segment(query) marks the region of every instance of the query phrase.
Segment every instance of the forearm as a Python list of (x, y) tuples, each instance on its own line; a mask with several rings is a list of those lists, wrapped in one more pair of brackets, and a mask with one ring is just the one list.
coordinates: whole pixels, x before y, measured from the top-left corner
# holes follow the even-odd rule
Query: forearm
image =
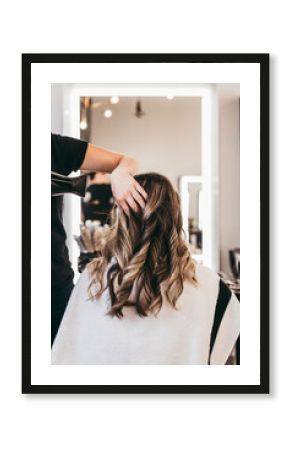
[(87, 148), (85, 157), (80, 169), (94, 171), (98, 172), (111, 173), (117, 169), (121, 172), (126, 172), (131, 175), (135, 175), (138, 171), (139, 166), (137, 161), (133, 158), (117, 153), (111, 151), (94, 145), (89, 143)]

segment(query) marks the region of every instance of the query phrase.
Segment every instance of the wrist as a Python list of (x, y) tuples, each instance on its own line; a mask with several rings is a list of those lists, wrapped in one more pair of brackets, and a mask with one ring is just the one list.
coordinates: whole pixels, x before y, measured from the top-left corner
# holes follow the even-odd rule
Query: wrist
[(125, 156), (124, 156), (119, 163), (115, 170), (117, 169), (120, 170), (121, 173), (125, 174), (125, 173), (130, 175), (133, 176), (137, 174), (139, 170), (139, 164), (137, 160), (131, 157)]
[(121, 176), (128, 175), (129, 173), (128, 169), (124, 167), (119, 167), (119, 166), (115, 168), (112, 172), (110, 178), (114, 178), (116, 176)]
[(110, 175), (110, 181), (112, 186), (118, 186), (124, 179), (128, 178), (129, 174), (128, 170), (126, 168), (122, 167), (116, 167), (112, 172)]

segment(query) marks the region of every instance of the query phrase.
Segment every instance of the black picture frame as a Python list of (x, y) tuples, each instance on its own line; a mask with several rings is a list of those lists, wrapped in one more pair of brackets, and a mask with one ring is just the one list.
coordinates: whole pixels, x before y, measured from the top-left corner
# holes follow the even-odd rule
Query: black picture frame
[[(52, 394), (56, 393), (95, 394), (225, 394), (248, 394), (269, 393), (269, 58), (269, 54), (240, 54), (223, 54), (22, 54), (22, 393), (43, 393)], [(260, 261), (261, 265), (260, 280), (260, 383), (256, 385), (110, 385), (32, 385), (31, 380), (31, 67), (32, 63), (118, 63), (122, 64), (133, 63), (238, 63), (255, 63), (260, 65), (260, 231)]]

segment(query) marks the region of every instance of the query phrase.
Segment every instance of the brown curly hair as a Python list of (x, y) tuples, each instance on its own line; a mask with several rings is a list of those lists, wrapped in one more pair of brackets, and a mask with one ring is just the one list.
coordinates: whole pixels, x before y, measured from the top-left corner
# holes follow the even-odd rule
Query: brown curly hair
[[(113, 225), (108, 231), (102, 251), (102, 256), (94, 260), (88, 267), (91, 278), (90, 289), (91, 298), (99, 298), (108, 287), (111, 300), (111, 308), (109, 312), (112, 316), (123, 317), (123, 307), (134, 306), (139, 316), (146, 316), (151, 313), (157, 314), (162, 306), (163, 296), (175, 309), (177, 301), (183, 290), (183, 283), (186, 278), (195, 285), (195, 264), (191, 257), (183, 236), (182, 219), (179, 196), (168, 179), (160, 174), (148, 173), (135, 176), (136, 181), (142, 186), (148, 195), (145, 208), (139, 209), (137, 213), (131, 209), (128, 217), (120, 208), (114, 207), (115, 217), (112, 221)], [(95, 284), (97, 291), (92, 296), (92, 288)], [(113, 257), (115, 257), (111, 266), (107, 269)]]

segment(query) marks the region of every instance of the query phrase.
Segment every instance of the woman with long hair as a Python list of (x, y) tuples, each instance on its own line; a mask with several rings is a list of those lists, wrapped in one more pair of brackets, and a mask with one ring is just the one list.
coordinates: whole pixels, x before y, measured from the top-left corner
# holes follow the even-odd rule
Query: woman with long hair
[(195, 262), (191, 256), (183, 235), (179, 196), (167, 178), (154, 172), (135, 176), (136, 180), (148, 195), (145, 208), (131, 209), (127, 215), (121, 208), (115, 208), (113, 223), (107, 234), (101, 257), (92, 261), (80, 278), (72, 294), (52, 350), (52, 364), (225, 364), (239, 335), (239, 302), (215, 272)]

